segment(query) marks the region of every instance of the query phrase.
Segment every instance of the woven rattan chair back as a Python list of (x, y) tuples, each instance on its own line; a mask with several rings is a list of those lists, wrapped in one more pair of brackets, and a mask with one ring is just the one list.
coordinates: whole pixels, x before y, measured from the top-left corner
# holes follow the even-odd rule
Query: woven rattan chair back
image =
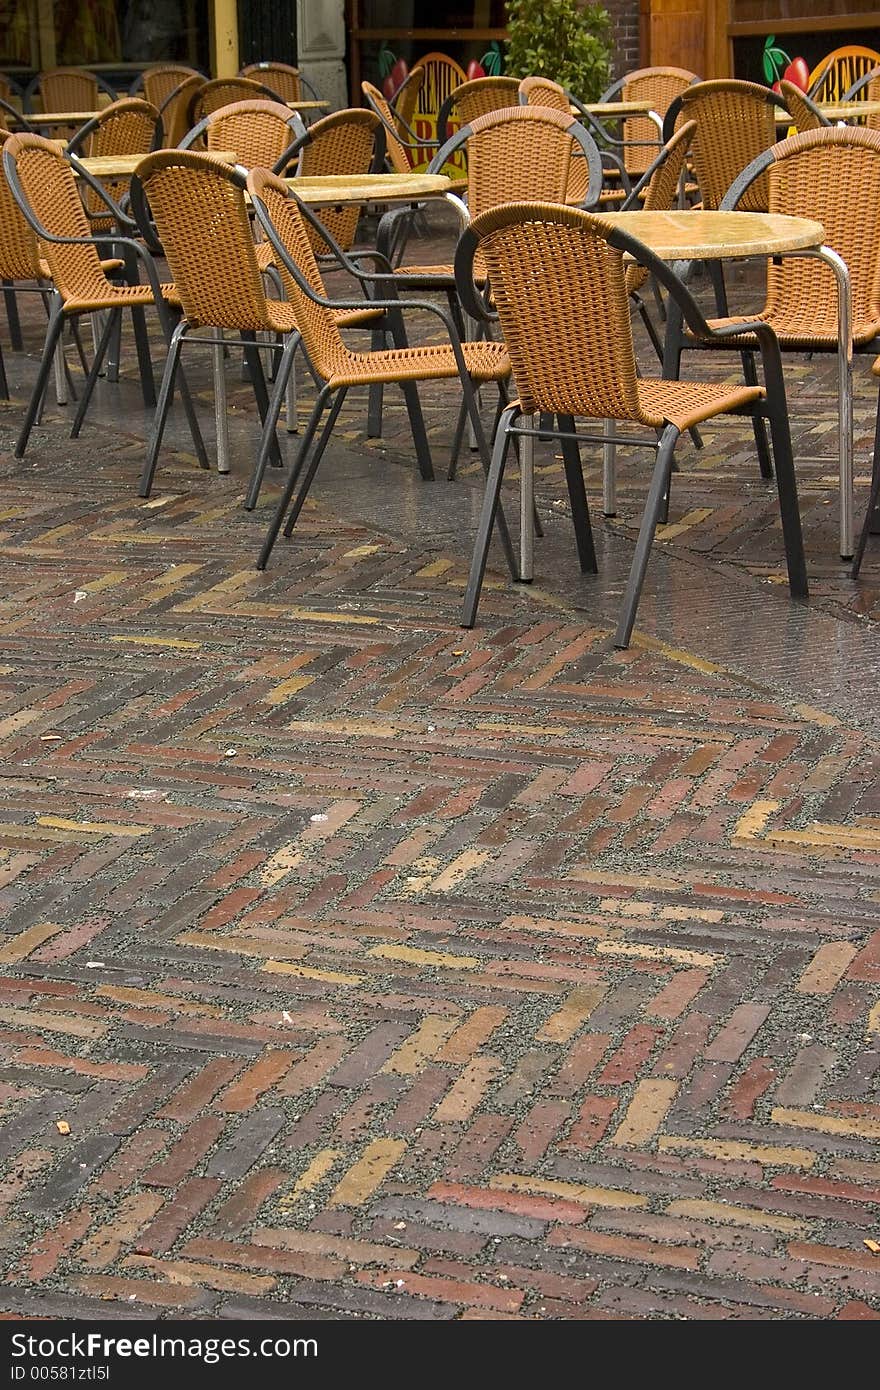
[(189, 151), (159, 151), (147, 157), (138, 168), (138, 176), (149, 204), (186, 318), (190, 324), (251, 331), (271, 329), (243, 187), (235, 171), (204, 153)]
[(306, 86), (299, 69), (293, 66), (280, 62), (269, 61), (249, 64), (240, 70), (239, 76), (266, 84), (286, 102), (299, 101), (309, 99), (312, 89)]
[(779, 93), (786, 109), (789, 113), (798, 133), (808, 130), (821, 128), (830, 124), (806, 94), (792, 82), (782, 79), (779, 83)]
[(440, 109), (437, 125), (438, 140), (441, 145), (452, 133), (480, 116), (519, 105), (519, 80), (512, 77), (497, 76), (479, 78), (463, 83), (452, 91)]
[(386, 154), (394, 173), (409, 174), (413, 167), (408, 150), (399, 137), (397, 124), (392, 109), (381, 91), (365, 80), (361, 85), (363, 94), (372, 110), (379, 116), (383, 123), (386, 145)]
[[(671, 103), (697, 80), (696, 75), (686, 70), (673, 67), (653, 67), (632, 71), (624, 76), (614, 97), (622, 101), (649, 101), (652, 108), (662, 119)], [(624, 163), (628, 174), (638, 176), (645, 172), (651, 163), (659, 147), (659, 133), (654, 122), (646, 116), (626, 117), (622, 123), (622, 138), (624, 142)]]
[(96, 76), (86, 69), (75, 67), (58, 67), (40, 73), (35, 86), (39, 93), (43, 111), (93, 111), (98, 109), (101, 86)]
[(278, 94), (266, 84), (248, 78), (235, 77), (206, 81), (192, 100), (190, 110), (190, 126), (194, 126), (206, 116), (222, 107), (245, 100), (278, 100)]
[(640, 407), (623, 254), (606, 244), (606, 228), (594, 215), (554, 205), (508, 203), (473, 219), (469, 230), (477, 239), (489, 278), (523, 413), (547, 412), (657, 424), (645, 418)]
[[(798, 134), (772, 147), (773, 161), (769, 168), (769, 211), (812, 218), (823, 223), (826, 244), (840, 255), (849, 269), (852, 299), (853, 338), (873, 336), (880, 317), (880, 221), (876, 215), (880, 204), (880, 133), (856, 127), (833, 126)], [(771, 318), (799, 316), (803, 321), (805, 337), (823, 337), (832, 344), (837, 338), (837, 285), (831, 268), (817, 260), (785, 257), (778, 263), (768, 263), (766, 310)]]
[[(301, 147), (298, 171), (299, 176), (344, 175), (362, 175), (369, 172), (373, 162), (376, 134), (382, 125), (377, 115), (363, 108), (350, 108), (331, 114), (309, 127), (308, 136)], [(323, 209), (319, 215), (321, 223), (344, 250), (349, 249), (354, 241), (361, 209), (354, 206), (335, 209)], [(313, 250), (320, 255), (328, 249), (317, 232), (309, 229)]]
[(286, 105), (266, 100), (249, 100), (233, 103), (210, 113), (181, 143), (181, 148), (188, 148), (190, 138), (197, 138), (197, 132), (202, 128), (209, 151), (233, 151), (239, 164), (247, 168), (262, 166), (272, 168), (297, 137), (294, 127), (295, 115)]
[(808, 91), (814, 102), (834, 102), (843, 99), (849, 88), (874, 68), (880, 66), (880, 53), (873, 49), (859, 45), (844, 45), (827, 54), (809, 75)]
[(566, 113), (570, 113), (570, 102), (564, 87), (546, 78), (534, 76), (527, 76), (520, 81), (518, 91), (521, 104), (534, 105), (556, 109)]
[[(681, 111), (683, 120), (695, 120), (697, 125), (692, 144), (691, 158), (704, 209), (717, 209), (727, 190), (737, 176), (761, 153), (772, 146), (776, 140), (775, 109), (777, 98), (767, 87), (735, 80), (720, 79), (694, 84), (681, 93)], [(768, 182), (762, 177), (753, 183), (739, 205), (742, 211), (767, 211)]]
[(571, 195), (571, 179), (576, 166), (583, 166), (584, 192), (587, 184), (586, 160), (579, 158), (580, 147), (571, 131), (578, 124), (571, 115), (538, 106), (517, 106), (486, 114), (469, 123), (466, 143), (468, 166), (468, 206), (472, 217), (506, 202), (529, 201), (548, 203), (565, 203)]
[[(671, 209), (677, 205), (682, 175), (685, 169), (689, 150), (696, 126), (693, 121), (680, 126), (664, 148), (662, 161), (658, 164), (647, 185), (641, 205), (643, 210), (654, 211)], [(629, 264), (626, 269), (626, 291), (632, 294), (647, 281), (649, 273), (646, 268), (637, 264)]]
[[(146, 154), (153, 148), (160, 117), (157, 108), (145, 99), (128, 97), (111, 104), (82, 129), (82, 142), (77, 136), (71, 144), (72, 152), (90, 157), (119, 156)], [(112, 220), (99, 215), (107, 210), (98, 193), (87, 187), (84, 193), (86, 209), (93, 215), (92, 230), (102, 230), (112, 226)], [(118, 202), (128, 193), (129, 178), (105, 178), (100, 181), (113, 199)]]
[[(31, 134), (12, 135), (5, 143), (4, 149), (12, 158), (24, 198), (43, 227), (55, 237), (88, 238), (93, 235), (71, 166), (56, 143)], [(109, 285), (95, 244), (64, 245), (53, 241), (41, 241), (39, 250), (48, 265), (53, 281), (66, 305), (72, 301), (88, 303), (105, 298)]]
[(394, 94), (392, 106), (398, 131), (401, 135), (406, 135), (408, 130), (413, 128), (420, 93), (424, 84), (426, 75), (425, 68), (421, 63), (417, 63), (408, 74), (404, 81)]
[(198, 78), (201, 82), (205, 80), (199, 72), (192, 68), (184, 65), (167, 64), (159, 63), (145, 69), (136, 87), (132, 87), (132, 96), (142, 92), (145, 99), (160, 109), (174, 91), (189, 78)]
[[(327, 298), (326, 292), (312, 246), (313, 234), (299, 211), (295, 198), (289, 195), (288, 187), (282, 180), (265, 170), (253, 170), (249, 176), (249, 188), (264, 203), (281, 242), (303, 278), (317, 295)], [(317, 374), (325, 380), (342, 374), (350, 363), (351, 355), (341, 336), (332, 310), (311, 300), (299, 286), (282, 262), (279, 266), (285, 297), (293, 307), (295, 317), (310, 362)]]
[[(13, 196), (0, 160), (0, 280), (13, 281), (26, 281), (40, 277), (39, 257), (36, 238)], [(0, 150), (7, 139), (12, 138), (0, 131)]]
[(160, 107), (160, 113), (163, 124), (163, 136), (166, 148), (176, 147), (191, 128), (190, 111), (196, 95), (205, 84), (205, 79), (197, 74), (186, 79), (175, 88)]

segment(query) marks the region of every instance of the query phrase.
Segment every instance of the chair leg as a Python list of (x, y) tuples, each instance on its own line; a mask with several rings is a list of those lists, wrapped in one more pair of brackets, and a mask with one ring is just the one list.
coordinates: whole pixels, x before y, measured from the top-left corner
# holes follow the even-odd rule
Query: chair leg
[(54, 296), (52, 302), (42, 356), (37, 376), (24, 420), (19, 433), (14, 452), (16, 458), (22, 458), (26, 450), (29, 437), (41, 403), (54, 360), (56, 347), (60, 339), (64, 324), (63, 306), (59, 296)]
[(781, 356), (775, 335), (771, 338), (768, 331), (761, 344), (763, 369), (766, 392), (766, 409), (769, 417), (776, 468), (776, 481), (791, 597), (805, 598), (809, 595), (792, 446)]
[(263, 426), (258, 453), (244, 504), (246, 510), (253, 510), (256, 505), (269, 457), (271, 442), (274, 437), (282, 400), (286, 393), (288, 377), (291, 373), (294, 355), (299, 342), (299, 334), (291, 334), (285, 343), (265, 421)]
[(2, 282), (12, 350), (17, 352), (23, 350), (23, 344), (18, 307), (15, 291), (12, 282), (4, 279)]
[(447, 473), (447, 481), (454, 481), (457, 474), (458, 461), (464, 434), (467, 417), (466, 406), (462, 398), (459, 408)]
[(865, 517), (852, 562), (851, 576), (854, 580), (859, 574), (868, 538), (871, 533), (872, 519), (880, 497), (880, 397), (878, 397), (878, 407), (876, 420), (871, 483)]
[(121, 331), (122, 323), (120, 315), (114, 332), (111, 336), (110, 346), (107, 358), (106, 378), (108, 382), (118, 383), (121, 358)]
[(330, 391), (325, 388), (318, 395), (301, 441), (300, 446), (260, 551), (256, 566), (258, 570), (264, 570), (272, 551), (311, 444), (330, 395)]
[(628, 647), (658, 520), (668, 486), (673, 453), (680, 433), (676, 426), (668, 424), (663, 431), (658, 445), (655, 464), (636, 547), (628, 579), (614, 640), (615, 647), (624, 648)]
[(461, 620), (461, 627), (470, 628), (474, 626), (479, 599), (486, 567), (492, 530), (498, 508), (505, 463), (511, 437), (509, 431), (514, 420), (519, 414), (518, 403), (506, 408), (502, 414), (496, 432), (476, 537), (472, 555)]
[[(765, 421), (763, 417), (756, 414), (753, 418), (753, 425), (756, 449), (758, 457), (760, 473), (762, 478), (769, 479), (773, 477), (773, 465), (768, 441)], [(745, 383), (749, 386), (758, 386), (758, 377), (753, 352), (743, 351), (741, 355)]]
[(144, 405), (149, 408), (156, 406), (156, 395), (155, 382), (147, 332), (144, 310), (140, 306), (131, 308), (131, 315)]
[[(181, 398), (184, 408), (199, 467), (204, 470), (208, 470), (210, 466), (204, 442), (199, 425), (185, 373), (181, 362), (178, 362), (176, 374)], [(180, 315), (173, 312), (164, 300), (159, 300), (155, 305), (166, 343), (169, 349), (174, 332), (180, 321)], [(173, 382), (172, 395), (169, 400), (173, 399)]]
[(181, 320), (171, 337), (155, 414), (148, 444), (147, 454), (140, 482), (139, 496), (148, 498), (151, 490), (163, 434), (173, 393), (174, 382), (183, 341), (188, 328), (187, 320)]
[(299, 489), (285, 523), (284, 530), (285, 537), (290, 537), (308, 494), (327, 444), (331, 435), (347, 392), (347, 388), (342, 388), (337, 395), (318, 441), (314, 448)]
[(0, 347), (0, 396), (5, 400), (10, 400), (10, 394), (3, 356), (2, 347)]
[(121, 310), (111, 310), (105, 316), (103, 331), (96, 346), (93, 363), (86, 380), (71, 431), (71, 439), (79, 436), (86, 412), (94, 390), (110, 340), (111, 334), (114, 329), (116, 317), (121, 317)]
[[(244, 355), (251, 381), (251, 384), (261, 421), (264, 425), (267, 416), (269, 401), (259, 348), (255, 333), (248, 331), (241, 334), (243, 343)], [(273, 431), (269, 446), (271, 459), (277, 466), (281, 466), (281, 457), (278, 442)]]
[[(581, 572), (597, 573), (598, 569), (582, 469), (580, 451), (577, 440), (564, 438), (560, 440)], [(557, 416), (560, 430), (574, 434), (574, 421), (572, 416)]]
[[(491, 465), (490, 451), (480, 417), (474, 389), (470, 377), (463, 372), (460, 377), (464, 398), (471, 422), (484, 473), (488, 477)], [(499, 500), (495, 517), (500, 541), (504, 551), (510, 574), (515, 581), (519, 581), (521, 577), (507, 521), (503, 507)]]
[(416, 382), (401, 382), (401, 388), (404, 396), (412, 433), (420, 475), (424, 481), (433, 481), (435, 477), (427, 435)]

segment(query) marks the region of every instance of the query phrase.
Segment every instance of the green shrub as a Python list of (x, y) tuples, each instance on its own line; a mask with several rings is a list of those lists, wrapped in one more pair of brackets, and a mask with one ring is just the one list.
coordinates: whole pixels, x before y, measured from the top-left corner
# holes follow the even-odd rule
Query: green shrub
[(576, 0), (508, 0), (507, 11), (508, 41), (506, 55), (506, 71), (513, 76), (543, 76), (559, 83), (584, 102), (596, 101), (610, 81), (610, 19), (608, 13), (597, 3), (578, 4)]

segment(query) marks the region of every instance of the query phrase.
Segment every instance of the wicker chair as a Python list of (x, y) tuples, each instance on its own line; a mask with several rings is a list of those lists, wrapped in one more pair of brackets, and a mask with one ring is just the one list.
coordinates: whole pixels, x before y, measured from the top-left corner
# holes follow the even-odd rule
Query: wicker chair
[[(642, 436), (630, 441), (656, 447), (656, 463), (614, 641), (619, 648), (628, 645), (658, 519), (666, 497), (676, 441), (683, 430), (723, 413), (762, 414), (770, 419), (776, 453), (779, 497), (791, 593), (805, 597), (807, 586), (781, 361), (772, 330), (762, 323), (754, 324), (764, 359), (766, 389), (717, 382), (677, 382), (639, 377), (634, 354), (626, 280), (625, 254), (632, 255), (662, 283), (698, 333), (712, 335), (700, 311), (673, 271), (630, 235), (581, 210), (541, 204), (508, 204), (476, 217), (461, 238), (456, 255), (456, 273), (463, 302), (478, 314), (482, 305), (473, 283), (474, 260), (478, 250), (489, 274), (495, 305), (511, 360), (517, 400), (503, 412), (498, 428), (464, 605), (463, 626), (474, 623), (510, 438), (520, 438), (525, 515), (532, 489), (534, 428), (516, 426), (517, 418), (543, 412), (557, 416), (581, 566), (587, 572), (596, 566), (573, 418), (620, 421), (659, 434), (659, 444)], [(579, 437), (603, 442), (604, 434)]]
[[(880, 101), (880, 67), (874, 66), (843, 93), (842, 101), (848, 102), (857, 100)], [(880, 112), (874, 112), (864, 117), (864, 124), (866, 128), (880, 130)]]
[[(852, 311), (852, 351), (875, 354), (880, 350), (880, 223), (875, 213), (880, 203), (880, 133), (855, 127), (834, 126), (805, 132), (775, 144), (748, 167), (731, 187), (721, 207), (730, 209), (740, 207), (754, 185), (767, 186), (770, 211), (817, 219), (825, 228), (825, 245), (846, 264), (850, 276)], [(782, 350), (805, 353), (838, 352), (838, 311), (837, 284), (832, 267), (815, 258), (785, 257), (778, 263), (768, 262), (765, 306), (752, 319), (772, 326)], [(742, 352), (747, 364), (757, 342), (742, 318), (726, 316), (710, 321), (711, 341), (682, 333), (680, 319), (672, 305), (667, 325), (665, 375), (677, 377), (682, 348), (724, 347)], [(721, 341), (714, 338), (716, 328), (725, 334)], [(748, 379), (755, 380), (753, 363)], [(758, 438), (759, 451), (767, 449)]]
[[(384, 156), (384, 132), (381, 120), (374, 112), (361, 108), (350, 108), (331, 114), (316, 122), (305, 130), (295, 150), (299, 155), (297, 177), (310, 177), (326, 175), (359, 175), (368, 173)], [(359, 206), (347, 206), (342, 208), (321, 210), (318, 220), (340, 246), (347, 251), (353, 244), (361, 212)], [(313, 232), (313, 251), (320, 255), (327, 248)]]
[(410, 129), (401, 130), (402, 123), (380, 91), (369, 82), (364, 81), (360, 86), (368, 107), (380, 120), (384, 131), (386, 156), (392, 172), (403, 174), (411, 173), (416, 163), (415, 154), (423, 150), (435, 153), (437, 148), (436, 142), (419, 140)]
[(189, 115), (189, 124), (190, 128), (198, 124), (205, 116), (222, 107), (246, 100), (267, 100), (275, 102), (282, 102), (279, 94), (267, 85), (248, 78), (235, 77), (233, 78), (222, 78), (204, 82), (191, 101)]
[[(38, 240), (54, 285), (45, 342), (37, 379), (14, 452), (19, 459), (24, 455), (65, 322), (83, 316), (107, 311), (104, 326), (73, 425), (72, 436), (78, 435), (109, 344), (123, 312), (130, 311), (133, 321), (144, 401), (147, 406), (155, 404), (155, 392), (143, 309), (155, 304), (166, 336), (170, 336), (177, 307), (172, 286), (160, 285), (151, 256), (136, 240), (113, 236), (113, 249), (123, 260), (101, 261), (99, 250), (107, 240), (92, 235), (73, 169), (56, 144), (28, 133), (10, 137), (3, 146), (3, 166), (12, 194)], [(200, 464), (209, 466), (185, 382), (181, 380), (181, 390)], [(118, 274), (127, 269), (131, 283), (113, 283), (107, 272)], [(144, 266), (149, 283), (136, 282), (137, 264)], [(123, 225), (126, 220), (121, 210), (111, 206), (107, 203)]]
[(417, 62), (394, 93), (391, 103), (399, 134), (403, 135), (412, 130), (421, 90), (425, 82), (426, 74), (425, 66)]
[(201, 81), (205, 81), (203, 74), (191, 67), (181, 64), (157, 63), (147, 68), (135, 79), (130, 89), (130, 95), (135, 96), (142, 93), (145, 100), (160, 109), (171, 94), (179, 88), (181, 84), (191, 78), (197, 78)]
[(880, 64), (880, 54), (877, 50), (860, 45), (844, 45), (825, 55), (821, 62), (810, 72), (808, 91), (814, 102), (834, 102), (848, 99), (847, 94), (863, 78)]
[[(439, 172), (460, 147), (468, 147), (469, 189), (467, 208), (459, 199), (453, 199), (461, 222), (508, 201), (567, 202), (575, 164), (586, 169), (584, 200), (588, 206), (599, 201), (603, 177), (600, 155), (592, 139), (571, 114), (535, 106), (515, 106), (481, 115), (453, 135), (432, 159), (428, 172)], [(421, 289), (443, 289), (455, 297), (455, 276), (452, 264), (428, 265), (398, 265), (396, 273), (400, 284)], [(395, 238), (397, 224), (409, 216), (408, 209), (400, 209), (385, 216), (376, 244), (386, 257)]]
[[(674, 67), (650, 67), (631, 71), (612, 84), (600, 97), (601, 102), (649, 101), (654, 112), (663, 120), (671, 103), (690, 86), (699, 82), (697, 75), (687, 70)], [(622, 122), (622, 139), (625, 167), (631, 178), (640, 176), (650, 165), (658, 150), (659, 133), (655, 124), (648, 116), (626, 117)], [(670, 137), (664, 132), (664, 142)]]
[(437, 141), (442, 146), (453, 132), (449, 125), (454, 122), (456, 130), (480, 116), (519, 105), (519, 81), (513, 77), (498, 76), (477, 78), (463, 83), (450, 92), (440, 108), (437, 119)]
[[(161, 121), (157, 108), (144, 99), (128, 97), (113, 103), (83, 125), (69, 143), (68, 150), (71, 155), (90, 157), (147, 154), (161, 139)], [(84, 196), (85, 204), (93, 230), (108, 231), (114, 226), (113, 218), (108, 216), (106, 201), (87, 185)], [(116, 203), (122, 202), (127, 196), (130, 179), (126, 178), (101, 178), (100, 184)]]
[[(767, 87), (731, 79), (720, 79), (693, 84), (671, 102), (664, 118), (663, 139), (665, 144), (671, 137), (679, 119), (696, 121), (691, 158), (704, 209), (717, 209), (732, 183), (749, 163), (776, 142), (776, 107), (783, 104), (780, 98)], [(767, 211), (767, 178), (760, 178), (744, 194), (740, 209), (749, 211)]]
[[(526, 77), (519, 83), (519, 104), (546, 107), (569, 114), (574, 110), (585, 128), (597, 141), (602, 155), (607, 183), (602, 195), (604, 201), (620, 203), (631, 192), (631, 182), (621, 157), (610, 146), (622, 147), (622, 142), (609, 134), (605, 126), (592, 115), (585, 106), (559, 84), (543, 77)], [(582, 206), (586, 195), (586, 172), (581, 163), (577, 160), (572, 167), (566, 202), (576, 206)], [(656, 138), (652, 145), (655, 155), (660, 149)]]
[(809, 96), (792, 82), (782, 79), (779, 83), (779, 93), (783, 104), (791, 116), (798, 133), (808, 130), (829, 126), (831, 122), (824, 116)]
[(279, 173), (288, 164), (287, 153), (301, 135), (303, 128), (295, 113), (284, 104), (258, 99), (236, 102), (209, 112), (179, 143), (179, 148), (188, 150), (204, 139), (208, 151), (233, 151), (239, 164), (247, 168), (259, 166), (273, 168), (280, 163)]
[(160, 114), (163, 125), (163, 137), (168, 148), (177, 147), (191, 127), (190, 111), (196, 96), (206, 84), (206, 80), (200, 76), (194, 75), (187, 78), (166, 97), (160, 107)]
[(318, 94), (308, 79), (304, 76), (299, 68), (281, 62), (263, 61), (250, 64), (240, 69), (239, 76), (268, 84), (286, 102), (294, 102), (304, 100), (319, 100)]
[(39, 94), (42, 111), (97, 111), (102, 93), (114, 101), (116, 97), (116, 91), (98, 75), (84, 68), (76, 67), (56, 67), (37, 74), (25, 90), (23, 101), (25, 112), (32, 112), (34, 99)]
[[(872, 474), (869, 495), (862, 529), (856, 547), (853, 559), (851, 573), (853, 579), (858, 578), (868, 539), (875, 521), (875, 514), (880, 502), (880, 398), (878, 404), (872, 462)], [(872, 374), (880, 379), (880, 356), (872, 363)]]
[[(295, 310), (308, 358), (322, 385), (294, 463), (259, 556), (257, 568), (264, 569), (302, 474), (302, 481), (285, 524), (285, 534), (290, 536), (349, 388), (359, 385), (398, 383), (404, 391), (423, 475), (432, 476), (416, 386), (418, 382), (459, 379), (484, 462), (488, 468), (488, 451), (473, 390), (476, 384), (492, 381), (503, 382), (510, 372), (505, 346), (496, 342), (461, 343), (451, 320), (435, 305), (427, 301), (374, 300), (392, 314), (396, 325), (396, 346), (373, 353), (354, 352), (344, 344), (332, 312), (334, 307), (326, 298), (304, 218), (293, 194), (283, 182), (262, 170), (248, 175), (248, 188), (258, 217), (289, 277), (287, 292)], [(441, 319), (450, 342), (407, 347), (399, 314), (402, 309), (427, 311)], [(261, 456), (265, 454), (267, 433), (273, 429), (284, 387), (284, 369), (282, 365), (265, 428)], [(331, 410), (305, 469), (306, 460), (327, 405)], [(502, 519), (502, 532), (510, 564), (514, 564), (509, 538)]]

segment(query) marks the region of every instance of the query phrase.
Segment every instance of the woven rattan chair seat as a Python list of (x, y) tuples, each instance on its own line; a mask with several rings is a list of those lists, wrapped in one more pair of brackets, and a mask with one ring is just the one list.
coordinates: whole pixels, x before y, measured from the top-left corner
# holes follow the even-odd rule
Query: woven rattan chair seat
[[(129, 308), (140, 305), (148, 306), (154, 303), (153, 291), (149, 285), (140, 285), (108, 285), (106, 291), (92, 298), (82, 298), (70, 297), (65, 300), (65, 312), (69, 314), (116, 308)], [(159, 285), (164, 298), (168, 303), (178, 303), (177, 292), (173, 283)]]
[(720, 383), (708, 383), (692, 381), (670, 381), (651, 379), (639, 379), (637, 386), (639, 402), (644, 421), (659, 427), (667, 422), (673, 424), (682, 432), (718, 414), (746, 407), (762, 397), (764, 393), (761, 387), (730, 386)]
[[(760, 314), (708, 320), (710, 327), (723, 327), (741, 322), (754, 322), (758, 319), (771, 323), (782, 348), (795, 351), (835, 350), (838, 338), (837, 309), (835, 304), (815, 300), (808, 303), (786, 305), (785, 315)], [(857, 346), (865, 346), (880, 336), (880, 317), (856, 317), (853, 323), (853, 343)], [(735, 345), (754, 349), (757, 345), (754, 336), (745, 334), (735, 340)]]
[[(348, 369), (334, 375), (328, 384), (331, 389), (347, 386), (385, 382), (420, 381), (458, 378), (459, 373), (453, 350), (449, 345), (437, 344), (363, 353), (350, 352), (348, 359)], [(462, 349), (467, 369), (473, 380), (482, 382), (503, 379), (509, 374), (510, 364), (505, 344), (493, 341), (463, 342)]]

